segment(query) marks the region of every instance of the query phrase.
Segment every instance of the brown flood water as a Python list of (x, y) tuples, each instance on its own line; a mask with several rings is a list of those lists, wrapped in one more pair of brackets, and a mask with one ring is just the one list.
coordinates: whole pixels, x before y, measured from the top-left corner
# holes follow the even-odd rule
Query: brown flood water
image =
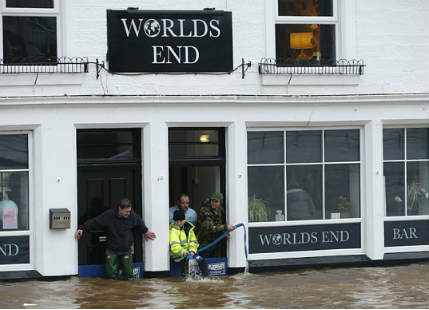
[(243, 273), (231, 276), (200, 280), (186, 280), (182, 278), (166, 278), (142, 279), (129, 282), (75, 277), (65, 280), (48, 282), (42, 281), (0, 282), (0, 308), (24, 308), (28, 309), (41, 308), (429, 308), (429, 261), (411, 264), (385, 267), (369, 267), (306, 269), (290, 272)]

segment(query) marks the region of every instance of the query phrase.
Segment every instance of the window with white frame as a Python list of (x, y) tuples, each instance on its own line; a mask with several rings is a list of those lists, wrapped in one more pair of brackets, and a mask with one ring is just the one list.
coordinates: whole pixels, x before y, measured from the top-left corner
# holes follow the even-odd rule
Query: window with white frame
[(429, 128), (385, 128), (383, 131), (383, 142), (384, 170), (386, 194), (386, 216), (393, 216), (429, 215)]
[(28, 134), (0, 134), (0, 231), (6, 232), (17, 231), (25, 231), (29, 230), (29, 160)]
[(248, 131), (247, 137), (248, 155), (248, 202), (249, 222), (295, 221), (300, 220), (316, 220), (350, 218), (360, 218), (360, 181), (361, 177), (360, 144), (360, 129), (341, 129), (331, 130), (323, 129), (321, 130), (262, 130)]
[(59, 0), (0, 0), (1, 34), (1, 48), (3, 64), (24, 63), (45, 63), (56, 62), (58, 53), (59, 5)]
[(339, 13), (337, 0), (276, 0), (271, 10), (274, 10), (275, 26), (275, 54), (278, 64), (310, 64), (333, 65), (336, 61), (338, 32), (339, 24)]

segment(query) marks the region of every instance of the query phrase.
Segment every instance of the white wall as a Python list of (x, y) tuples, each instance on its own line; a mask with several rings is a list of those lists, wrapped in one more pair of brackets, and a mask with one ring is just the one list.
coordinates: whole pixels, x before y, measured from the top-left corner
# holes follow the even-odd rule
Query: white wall
[(356, 79), (349, 85), (343, 81), (343, 77), (307, 76), (304, 82), (298, 83), (300, 77), (295, 75), (290, 86), (286, 86), (289, 76), (277, 86), (262, 85), (257, 64), (266, 54), (265, 1), (255, 0), (234, 1), (230, 0), (195, 1), (187, 0), (182, 1), (164, 0), (130, 1), (124, 2), (109, 0), (104, 1), (98, 0), (91, 1), (76, 0), (62, 1), (63, 47), (65, 56), (87, 56), (93, 61), (97, 58), (104, 61), (107, 51), (106, 18), (106, 9), (124, 9), (131, 7), (153, 10), (195, 10), (213, 6), (219, 10), (232, 11), (233, 21), (233, 43), (234, 67), (240, 64), (242, 58), (252, 62), (252, 66), (247, 72), (244, 80), (239, 70), (229, 75), (181, 75), (153, 74), (138, 76), (122, 76), (109, 74), (102, 70), (100, 79), (96, 79), (95, 66), (90, 64), (90, 72), (86, 74), (69, 75), (65, 74), (33, 74), (1, 75), (0, 80), (0, 96), (124, 95), (223, 95), (227, 94), (246, 95), (301, 95), (425, 93), (429, 92), (429, 1), (423, 0), (389, 1), (349, 0), (343, 4), (343, 39), (346, 43), (341, 56), (356, 57), (365, 61), (366, 66), (364, 75)]
[[(195, 97), (192, 104), (190, 98), (170, 97), (162, 99), (157, 97), (95, 97), (24, 99), (4, 99), (0, 106), (1, 114), (8, 116), (0, 118), (0, 130), (34, 129), (34, 162), (35, 166), (33, 217), (32, 224), (35, 241), (33, 250), (36, 254), (34, 262), (37, 270), (45, 276), (71, 274), (77, 274), (77, 241), (72, 238), (77, 225), (76, 128), (105, 128), (126, 127), (143, 128), (143, 216), (149, 228), (157, 233), (158, 238), (145, 244), (145, 267), (147, 271), (168, 271), (168, 126), (219, 126), (227, 128), (227, 185), (228, 209), (227, 220), (230, 224), (247, 223), (247, 168), (246, 127), (299, 127), (320, 126), (325, 127), (353, 125), (364, 129), (365, 143), (365, 181), (363, 207), (364, 253), (377, 260), (383, 253), (383, 239), (379, 230), (384, 212), (382, 201), (383, 193), (380, 189), (382, 146), (380, 139), (381, 124), (385, 123), (401, 125), (410, 124), (428, 125), (429, 99), (427, 95), (417, 96), (385, 96), (290, 98), (267, 98), (263, 100), (253, 97)], [(50, 208), (69, 208), (72, 214), (72, 228), (60, 231), (49, 230), (48, 212)], [(245, 263), (242, 231), (238, 230), (230, 240), (228, 248), (229, 267), (243, 267)], [(342, 255), (346, 253), (341, 250), (334, 250), (330, 255)]]

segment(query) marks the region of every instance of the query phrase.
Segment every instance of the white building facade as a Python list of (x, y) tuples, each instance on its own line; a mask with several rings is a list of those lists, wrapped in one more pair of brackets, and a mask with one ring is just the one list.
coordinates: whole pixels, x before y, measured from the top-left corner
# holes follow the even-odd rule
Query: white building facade
[[(297, 265), (429, 258), (429, 5), (427, 1), (288, 0), (138, 1), (22, 1), (0, 0), (0, 59), (0, 204), (0, 274), (2, 278), (77, 275), (80, 265), (102, 264), (103, 232), (95, 232), (79, 243), (73, 238), (78, 224), (112, 206), (121, 197), (128, 196), (148, 227), (158, 235), (155, 241), (145, 242), (137, 237), (134, 260), (143, 262), (147, 275), (168, 272), (170, 268), (168, 249), (168, 209), (182, 191), (190, 194), (191, 206), (198, 210), (203, 199), (213, 191), (222, 191), (225, 197), (225, 221), (230, 224), (245, 223), (250, 269)], [(113, 50), (135, 49), (135, 55), (143, 55), (137, 42), (139, 29), (146, 34), (143, 24), (151, 18), (159, 22), (161, 42), (174, 37), (169, 59), (166, 45), (157, 49), (151, 45), (148, 63), (160, 69), (131, 72), (112, 72), (113, 60), (137, 68), (141, 59), (114, 56)], [(238, 228), (227, 242), (225, 252), (230, 270), (240, 270), (247, 265), (242, 228)], [(108, 27), (112, 27), (107, 11), (121, 11), (120, 29), (126, 38), (137, 37), (133, 44), (115, 46), (116, 36), (108, 37)], [(232, 70), (217, 71), (210, 66), (202, 72), (182, 69), (208, 52), (221, 55), (212, 66), (230, 66)], [(70, 225), (63, 228), (52, 227), (52, 213), (70, 211)], [(215, 51), (203, 48), (227, 29), (233, 36)], [(191, 20), (208, 21), (198, 35), (198, 29), (180, 31), (177, 25), (202, 24)], [(186, 48), (205, 36), (209, 36), (198, 52)], [(231, 19), (224, 28), (211, 20), (229, 15)], [(176, 62), (183, 67), (170, 70)]]

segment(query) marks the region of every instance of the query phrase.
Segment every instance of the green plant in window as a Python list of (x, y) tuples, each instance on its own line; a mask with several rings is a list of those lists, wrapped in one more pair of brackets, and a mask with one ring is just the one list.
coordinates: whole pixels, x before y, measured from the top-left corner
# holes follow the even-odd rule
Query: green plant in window
[(248, 202), (249, 222), (263, 222), (268, 221), (268, 214), (267, 210), (266, 203), (263, 199), (259, 198), (257, 198), (255, 194), (251, 196), (250, 195)]
[(418, 210), (419, 206), (419, 203), (422, 201), (429, 200), (429, 194), (425, 187), (420, 184), (420, 183), (416, 181), (412, 181), (408, 186), (407, 193), (407, 206), (409, 211), (414, 211)]
[(346, 196), (338, 196), (337, 199), (337, 210), (340, 212), (349, 212), (350, 210), (351, 203), (350, 202)]

